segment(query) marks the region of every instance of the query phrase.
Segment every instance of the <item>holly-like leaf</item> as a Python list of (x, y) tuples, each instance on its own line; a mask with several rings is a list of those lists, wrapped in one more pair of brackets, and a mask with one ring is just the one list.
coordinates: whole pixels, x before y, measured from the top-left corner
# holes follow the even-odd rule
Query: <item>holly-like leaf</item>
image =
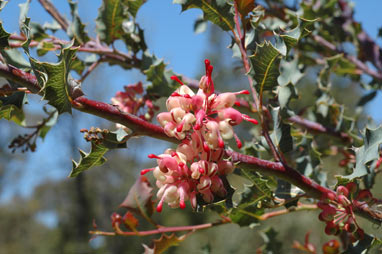
[(154, 239), (153, 242), (153, 246), (154, 247), (150, 248), (148, 246), (143, 244), (143, 246), (145, 250), (144, 254), (159, 254), (163, 253), (171, 247), (174, 246), (178, 246), (180, 242), (184, 241), (188, 235), (189, 236), (192, 232), (192, 231), (184, 235), (177, 237), (174, 233), (170, 235), (162, 234), (162, 236), (158, 239)]
[(253, 77), (256, 82), (256, 89), (261, 95), (264, 90), (271, 90), (278, 85), (277, 79), (280, 74), (279, 69), (280, 60), (281, 54), (270, 42), (266, 41), (262, 44), (257, 46), (256, 50), (254, 55), (250, 56), (251, 64), (252, 62), (252, 67), (254, 72)]
[(298, 24), (294, 29), (283, 32), (280, 36), (283, 40), (285, 43), (287, 47), (287, 53), (292, 48), (296, 46), (300, 39), (306, 36), (311, 33), (311, 30), (313, 26), (313, 23), (317, 21), (317, 19), (311, 20), (302, 18), (298, 18)]
[(264, 213), (264, 209), (266, 204), (270, 202), (272, 196), (272, 192), (267, 184), (267, 180), (262, 178), (259, 174), (255, 172), (251, 172), (245, 169), (241, 169), (242, 175), (230, 174), (227, 178), (230, 184), (235, 191), (232, 198), (235, 207), (231, 209), (228, 213), (228, 215), (232, 221), (240, 226), (256, 226), (259, 221), (260, 216)]
[(183, 11), (193, 8), (198, 8), (202, 10), (204, 15), (204, 20), (209, 20), (213, 23), (217, 25), (225, 31), (234, 30), (234, 16), (230, 10), (232, 6), (225, 0), (216, 1), (202, 0), (174, 0), (173, 3), (176, 4), (181, 4)]
[(147, 93), (154, 97), (168, 97), (175, 90), (178, 85), (178, 83), (171, 79), (171, 75), (172, 76), (176, 74), (170, 70), (166, 70), (166, 66), (162, 60), (156, 60), (148, 69), (143, 72), (147, 75), (147, 80), (152, 83), (147, 89)]
[(153, 212), (153, 203), (151, 199), (153, 194), (152, 193), (153, 188), (150, 185), (146, 177), (142, 176), (137, 179), (135, 183), (130, 189), (126, 197), (120, 206), (130, 209), (136, 212), (141, 215), (149, 221), (151, 216)]
[(100, 39), (109, 45), (114, 41), (121, 38), (123, 32), (122, 27), (122, 22), (128, 18), (128, 13), (124, 12), (124, 7), (121, 0), (103, 0), (102, 4), (99, 10), (98, 16), (96, 20), (97, 28), (97, 34), (99, 35)]
[(72, 21), (69, 26), (68, 29), (67, 34), (68, 32), (69, 37), (74, 38), (79, 44), (83, 44), (90, 40), (85, 30), (85, 26), (81, 21), (78, 13), (78, 9), (77, 2), (72, 2), (74, 1), (68, 0), (71, 12), (72, 17)]
[(4, 30), (2, 23), (1, 21), (0, 24), (0, 49), (2, 49), (6, 47), (9, 47), (9, 43), (8, 41), (10, 34)]
[(92, 142), (91, 145), (91, 151), (88, 153), (83, 152), (85, 151), (79, 150), (81, 157), (79, 161), (80, 162), (74, 162), (76, 161), (72, 160), (72, 164), (73, 164), (72, 170), (69, 176), (74, 177), (86, 170), (90, 169), (90, 168), (95, 166), (99, 166), (103, 164), (107, 161), (103, 156), (109, 149), (104, 146), (101, 144), (97, 144), (96, 142)]
[(379, 148), (382, 143), (382, 125), (376, 129), (372, 129), (366, 128), (364, 136), (364, 145), (360, 147), (354, 149), (356, 153), (356, 164), (351, 175), (344, 176), (342, 177), (351, 180), (355, 178), (361, 177), (371, 173), (373, 170), (373, 165), (370, 165), (372, 161), (379, 159)]
[(147, 0), (125, 0), (124, 3), (128, 8), (128, 12), (135, 18), (137, 14), (139, 9), (146, 1)]
[(290, 83), (294, 85), (296, 85), (299, 80), (303, 77), (303, 72), (302, 74), (298, 66), (298, 58), (296, 57), (291, 61), (287, 61), (283, 59), (282, 59), (280, 63), (280, 70), (281, 74), (277, 79), (280, 86), (285, 86), (289, 84)]
[(240, 14), (244, 17), (255, 8), (255, 1), (253, 0), (235, 0), (236, 4), (237, 2), (237, 7)]
[(71, 97), (69, 83), (69, 71), (71, 70), (73, 61), (75, 57), (75, 53), (77, 50), (77, 48), (72, 48), (71, 44), (61, 50), (60, 61), (56, 63), (41, 62), (31, 57), (30, 56), (30, 61), (34, 72), (39, 82), (41, 87), (44, 94), (44, 99), (48, 100), (49, 104), (53, 105), (57, 109), (60, 114), (66, 112), (71, 113)]

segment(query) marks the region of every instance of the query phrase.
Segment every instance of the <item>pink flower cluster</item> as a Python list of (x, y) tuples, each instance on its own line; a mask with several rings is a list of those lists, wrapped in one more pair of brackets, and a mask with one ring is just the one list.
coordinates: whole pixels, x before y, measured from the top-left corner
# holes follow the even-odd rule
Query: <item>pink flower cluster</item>
[[(121, 111), (132, 114), (136, 115), (145, 120), (150, 120), (153, 118), (155, 110), (158, 110), (158, 107), (153, 104), (152, 101), (142, 96), (143, 92), (144, 92), (142, 82), (137, 82), (139, 83), (126, 86), (124, 88), (125, 91), (118, 91), (115, 96), (111, 100), (112, 104), (117, 106)], [(143, 107), (146, 112), (139, 112)]]
[(168, 136), (176, 138), (182, 142), (175, 150), (171, 149), (166, 150), (164, 154), (158, 155), (149, 155), (149, 158), (157, 158), (158, 167), (142, 170), (141, 175), (152, 170), (159, 190), (157, 195), (160, 200), (157, 206), (157, 211), (161, 212), (164, 201), (171, 207), (185, 208), (185, 201), (189, 200), (194, 209), (197, 204), (197, 195), (207, 203), (212, 203), (216, 196), (223, 198), (227, 195), (221, 176), (231, 173), (234, 168), (233, 162), (223, 160), (225, 144), (223, 140), (235, 138), (238, 147), (241, 148), (241, 142), (233, 130), (233, 126), (238, 125), (244, 120), (257, 124), (256, 120), (249, 117), (232, 108), (236, 101), (236, 94), (249, 94), (248, 90), (235, 93), (223, 93), (218, 95), (214, 93), (214, 86), (211, 76), (213, 68), (209, 61), (205, 59), (206, 75), (201, 78), (199, 85), (199, 89), (196, 94), (175, 76), (171, 77), (181, 85), (168, 99), (166, 103), (168, 112), (161, 113), (156, 117)]
[(325, 233), (329, 235), (337, 235), (344, 231), (349, 233), (352, 242), (362, 239), (364, 236), (364, 232), (357, 223), (353, 210), (354, 208), (353, 204), (359, 207), (364, 206), (370, 206), (375, 200), (369, 190), (357, 190), (357, 184), (351, 182), (344, 186), (337, 186), (336, 194), (328, 195), (321, 200), (317, 205), (323, 210), (319, 215), (319, 220), (326, 222)]

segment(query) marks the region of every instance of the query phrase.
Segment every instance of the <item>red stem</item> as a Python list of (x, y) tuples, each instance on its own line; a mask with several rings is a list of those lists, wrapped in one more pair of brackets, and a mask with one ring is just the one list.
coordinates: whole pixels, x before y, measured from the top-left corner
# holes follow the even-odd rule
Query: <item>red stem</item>
[[(72, 100), (72, 105), (75, 109), (107, 119), (113, 122), (119, 123), (133, 130), (136, 135), (144, 135), (174, 143), (179, 143), (180, 141), (174, 138), (168, 137), (165, 133), (162, 127), (146, 121), (134, 115), (122, 112), (117, 108), (109, 104), (88, 99), (82, 96)], [(335, 192), (316, 183), (312, 180), (293, 169), (288, 167), (284, 167), (281, 163), (268, 161), (251, 156), (232, 151), (226, 150), (225, 153), (226, 157), (229, 157), (241, 167), (256, 171), (268, 175), (276, 176), (293, 184), (305, 191), (310, 196), (319, 200), (324, 195)], [(14, 67), (4, 65), (0, 63), (0, 75), (6, 78), (16, 82), (26, 87), (31, 91), (35, 93), (40, 93), (40, 88), (34, 75), (26, 73)], [(376, 223), (381, 224), (382, 217), (366, 206), (354, 205), (355, 212), (360, 215)]]

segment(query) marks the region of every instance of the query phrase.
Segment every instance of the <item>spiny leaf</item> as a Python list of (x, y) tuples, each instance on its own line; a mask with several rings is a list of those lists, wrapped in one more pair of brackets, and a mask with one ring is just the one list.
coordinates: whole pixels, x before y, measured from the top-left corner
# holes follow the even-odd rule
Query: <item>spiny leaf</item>
[(177, 237), (174, 233), (170, 235), (162, 234), (162, 236), (158, 239), (154, 239), (153, 242), (153, 248), (149, 248), (148, 246), (144, 245), (143, 245), (145, 249), (145, 254), (159, 254), (163, 253), (170, 248), (170, 247), (179, 245), (179, 243), (185, 240), (187, 236), (191, 234), (193, 232), (192, 231), (188, 233), (179, 237)]
[(270, 202), (272, 196), (272, 192), (267, 184), (267, 180), (263, 179), (259, 174), (250, 172), (245, 169), (241, 169), (242, 176), (234, 174), (227, 176), (227, 178), (230, 184), (235, 190), (232, 199), (234, 203), (235, 207), (229, 210), (228, 215), (233, 222), (241, 226), (256, 226), (259, 221), (260, 216), (264, 213), (264, 208), (263, 204)]
[(72, 100), (69, 88), (69, 72), (71, 69), (77, 48), (72, 48), (70, 44), (65, 48), (61, 51), (60, 60), (58, 63), (53, 63), (41, 62), (31, 57), (30, 56), (30, 61), (32, 65), (34, 73), (39, 81), (41, 87), (44, 94), (44, 99), (48, 100), (49, 104), (50, 104), (57, 108), (57, 109), (60, 114), (66, 112), (71, 113), (71, 100)]
[(277, 79), (280, 86), (286, 86), (290, 83), (294, 85), (298, 84), (297, 83), (304, 75), (300, 70), (298, 66), (298, 58), (296, 57), (291, 61), (287, 61), (283, 59), (281, 60), (280, 65), (280, 70), (281, 74)]
[(10, 35), (9, 33), (5, 31), (3, 27), (2, 22), (0, 22), (0, 49), (2, 49), (9, 46), (8, 40)]
[(128, 8), (128, 12), (135, 18), (137, 14), (139, 9), (146, 1), (147, 0), (125, 0), (124, 3)]
[(72, 161), (73, 165), (72, 170), (69, 176), (71, 177), (75, 177), (76, 176), (82, 172), (89, 169), (94, 166), (99, 166), (105, 163), (107, 159), (103, 157), (104, 155), (109, 149), (104, 146), (101, 144), (97, 144), (93, 141), (91, 144), (91, 151), (88, 153), (83, 152), (85, 151), (79, 150), (81, 157), (79, 162), (78, 163), (73, 160)]
[(296, 46), (300, 39), (306, 36), (310, 33), (311, 33), (311, 29), (313, 25), (313, 23), (317, 21), (318, 19), (311, 20), (302, 18), (298, 18), (298, 24), (294, 29), (283, 32), (280, 36), (284, 41), (287, 47), (287, 49), (288, 53), (290, 49)]
[(252, 67), (254, 72), (253, 77), (256, 82), (256, 90), (261, 94), (265, 90), (271, 90), (278, 85), (277, 79), (280, 73), (279, 70), (280, 58), (281, 54), (270, 42), (266, 41), (262, 44), (257, 46), (256, 51), (254, 55), (250, 56), (251, 64), (252, 62)]
[(68, 29), (67, 34), (68, 32), (69, 37), (74, 38), (79, 44), (83, 44), (90, 40), (85, 30), (85, 26), (81, 21), (78, 13), (78, 9), (77, 2), (72, 2), (74, 1), (68, 0), (69, 3), (72, 17), (72, 21), (69, 26)]
[(232, 6), (228, 4), (226, 0), (219, 1), (199, 0), (174, 0), (173, 3), (177, 4), (181, 4), (183, 11), (193, 8), (198, 8), (202, 10), (204, 15), (204, 19), (209, 20), (220, 27), (225, 31), (230, 30), (234, 30), (234, 17), (230, 10)]
[(147, 93), (155, 97), (167, 97), (175, 90), (178, 85), (175, 81), (171, 79), (171, 75), (172, 76), (176, 74), (170, 70), (166, 70), (166, 66), (162, 60), (156, 60), (148, 69), (143, 72), (147, 75), (147, 80), (151, 81), (152, 84), (147, 88)]
[(142, 215), (145, 219), (149, 220), (153, 212), (153, 203), (151, 199), (152, 197), (152, 191), (153, 189), (148, 181), (146, 177), (142, 176), (137, 179), (135, 183), (130, 189), (126, 197), (120, 206), (130, 209)]
[(344, 176), (342, 177), (351, 180), (355, 178), (364, 176), (372, 172), (373, 169), (370, 163), (375, 160), (379, 159), (379, 148), (382, 143), (382, 125), (376, 129), (372, 129), (366, 128), (364, 136), (364, 145), (360, 147), (354, 149), (356, 153), (356, 165), (351, 175)]
[(97, 28), (97, 33), (102, 41), (108, 44), (111, 44), (115, 40), (120, 38), (122, 34), (122, 23), (124, 19), (128, 18), (128, 15), (124, 11), (123, 5), (121, 4), (121, 0), (103, 0), (102, 4), (99, 10), (98, 16), (96, 20)]

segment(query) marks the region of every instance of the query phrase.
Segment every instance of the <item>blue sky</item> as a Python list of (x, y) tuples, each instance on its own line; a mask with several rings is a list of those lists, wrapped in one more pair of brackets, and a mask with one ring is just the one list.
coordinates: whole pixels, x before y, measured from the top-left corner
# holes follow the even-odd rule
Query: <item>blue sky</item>
[[(195, 78), (201, 69), (202, 61), (207, 50), (207, 34), (194, 34), (193, 29), (194, 21), (202, 12), (194, 9), (181, 14), (179, 5), (173, 5), (171, 0), (149, 0), (141, 9), (137, 16), (138, 22), (145, 31), (146, 41), (151, 52), (164, 59), (175, 72)], [(64, 138), (65, 134), (61, 134), (61, 129), (54, 127), (44, 142), (39, 141), (37, 152), (26, 155), (29, 163), (26, 165), (15, 159), (10, 166), (11, 170), (23, 167), (23, 176), (19, 183), (24, 188), (9, 189), (0, 196), (0, 200), (9, 198), (15, 190), (23, 195), (29, 194), (32, 188), (45, 179), (61, 179), (67, 176), (71, 167), (70, 156), (71, 152), (63, 146), (54, 147), (61, 152), (63, 156), (45, 156), (52, 153), (53, 144), (57, 143), (55, 137)], [(380, 14), (382, 7), (382, 0), (355, 0), (355, 19), (361, 22), (372, 38), (376, 39), (378, 30), (382, 25)], [(135, 71), (126, 72), (121, 76), (113, 73), (121, 73), (121, 68), (112, 66), (110, 73), (114, 74), (104, 78), (109, 86), (103, 88), (105, 92), (105, 97), (110, 97), (124, 85), (138, 81), (143, 77)], [(79, 12), (83, 22), (87, 24), (89, 33), (94, 36), (94, 20), (97, 15), (101, 0), (93, 0), (89, 1), (79, 0)], [(0, 14), (0, 18), (4, 23), (5, 29), (9, 32), (18, 32), (17, 18), (19, 13), (18, 4), (26, 1), (12, 0)], [(32, 1), (29, 15), (33, 21), (41, 23), (53, 21), (51, 17), (40, 7), (38, 1)], [(374, 118), (381, 121), (382, 117), (378, 109), (382, 107), (382, 96), (380, 92), (377, 98), (370, 104), (369, 109)], [(66, 1), (57, 0), (52, 2), (64, 13), (69, 13), (69, 9)], [(89, 117), (85, 126), (75, 126), (79, 138), (80, 136), (78, 129), (84, 127), (88, 128), (99, 120)], [(64, 115), (59, 119), (59, 124), (70, 125), (71, 121), (69, 115)], [(84, 83), (84, 90), (89, 94), (95, 84)], [(87, 151), (88, 145), (83, 142), (78, 145)], [(47, 158), (43, 166), (39, 162), (41, 157)], [(44, 176), (37, 179), (36, 174)], [(382, 40), (378, 38), (378, 42), (382, 45)], [(33, 105), (28, 110), (34, 111)]]

